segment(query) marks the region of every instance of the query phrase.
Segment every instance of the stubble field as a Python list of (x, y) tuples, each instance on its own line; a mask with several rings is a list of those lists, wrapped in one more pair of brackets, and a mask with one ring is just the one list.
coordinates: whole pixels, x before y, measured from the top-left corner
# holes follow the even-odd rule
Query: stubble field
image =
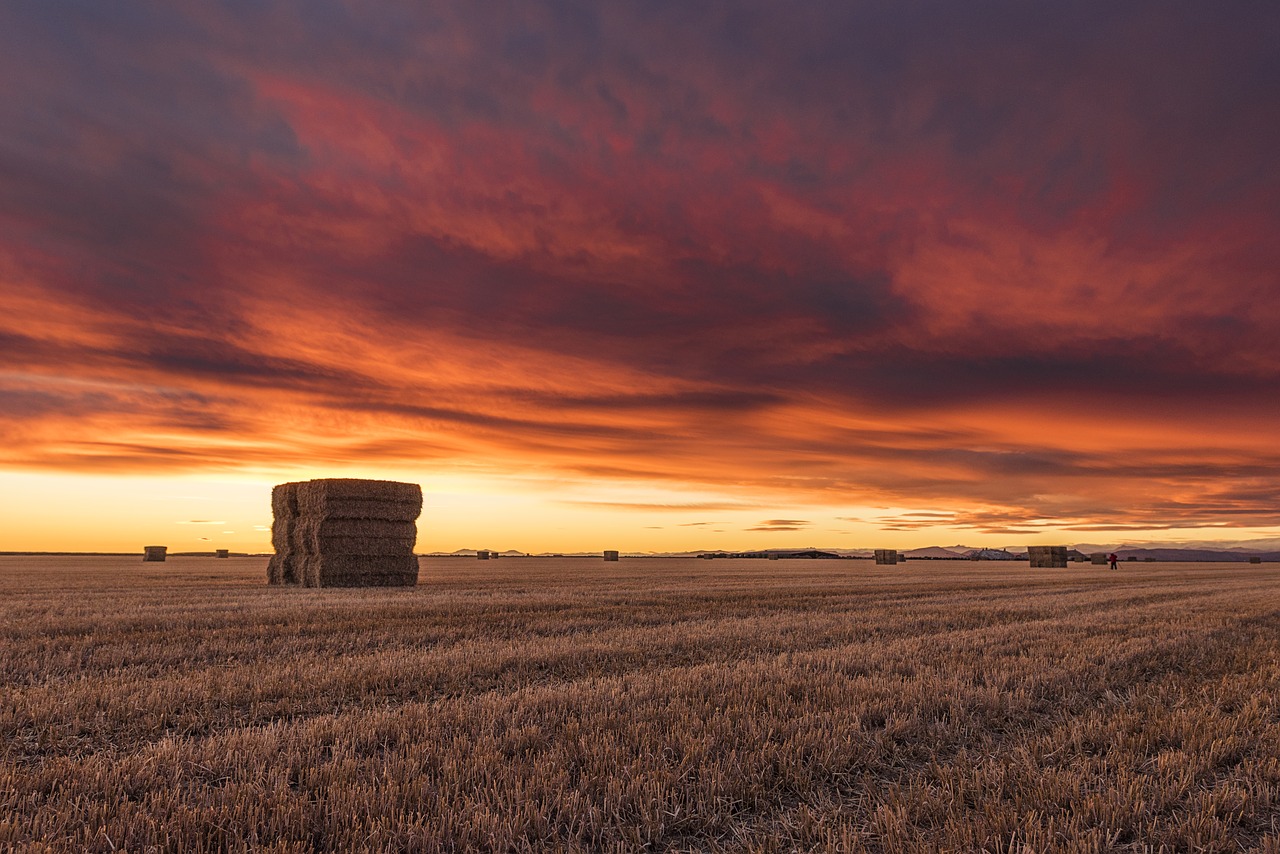
[(1031, 571), (1025, 564), (922, 562), (879, 568), (867, 561), (499, 560), (423, 559), (420, 586), (411, 590), (268, 589), (264, 559), (8, 558), (0, 558), (0, 847), (66, 850), (463, 850), (1280, 851), (1280, 566), (1155, 564)]

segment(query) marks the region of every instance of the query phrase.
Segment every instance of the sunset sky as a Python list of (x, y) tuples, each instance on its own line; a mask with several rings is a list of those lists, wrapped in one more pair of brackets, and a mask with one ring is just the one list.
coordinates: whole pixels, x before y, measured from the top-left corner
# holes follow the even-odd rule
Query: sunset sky
[(627, 550), (1229, 540), (1280, 535), (1280, 3), (1267, 2), (665, 2), (110, 2), (0, 4), (0, 550), (269, 549), (271, 484), (314, 477), (363, 475), (422, 483), (426, 496), (418, 549)]

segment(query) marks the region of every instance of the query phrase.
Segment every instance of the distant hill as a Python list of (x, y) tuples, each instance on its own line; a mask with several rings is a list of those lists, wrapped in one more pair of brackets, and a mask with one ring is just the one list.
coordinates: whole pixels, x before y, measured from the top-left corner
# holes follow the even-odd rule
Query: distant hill
[(932, 546), (904, 551), (899, 553), (909, 558), (922, 559), (967, 559), (967, 554), (936, 546)]

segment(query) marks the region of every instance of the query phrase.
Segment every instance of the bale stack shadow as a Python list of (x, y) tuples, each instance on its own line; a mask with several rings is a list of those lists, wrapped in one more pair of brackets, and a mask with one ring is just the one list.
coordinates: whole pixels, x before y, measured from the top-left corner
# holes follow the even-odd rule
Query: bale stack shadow
[(273, 519), (272, 538), (275, 552), (268, 565), (269, 584), (299, 584), (309, 587), (411, 586), (417, 584), (418, 560), (413, 551), (416, 538), (416, 521), (422, 508), (422, 492), (418, 484), (356, 479), (326, 479), (277, 485), (272, 492)]

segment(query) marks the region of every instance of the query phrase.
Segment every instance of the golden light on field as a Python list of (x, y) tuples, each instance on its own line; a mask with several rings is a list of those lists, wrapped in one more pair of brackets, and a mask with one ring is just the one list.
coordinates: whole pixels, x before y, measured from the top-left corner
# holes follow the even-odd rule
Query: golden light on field
[(0, 670), (7, 710), (0, 720), (0, 846), (105, 849), (239, 850), (259, 845), (336, 850), (655, 850), (732, 848), (837, 851), (1100, 850), (1127, 838), (1167, 850), (1266, 850), (1274, 838), (1280, 733), (1280, 573), (1275, 564), (1160, 564), (1044, 570), (947, 560), (881, 567), (862, 561), (525, 558), (485, 562), (444, 557), (421, 560), (419, 586), (411, 589), (283, 589), (262, 584), (267, 559), (17, 558), (0, 556), (0, 623), (7, 632)]

